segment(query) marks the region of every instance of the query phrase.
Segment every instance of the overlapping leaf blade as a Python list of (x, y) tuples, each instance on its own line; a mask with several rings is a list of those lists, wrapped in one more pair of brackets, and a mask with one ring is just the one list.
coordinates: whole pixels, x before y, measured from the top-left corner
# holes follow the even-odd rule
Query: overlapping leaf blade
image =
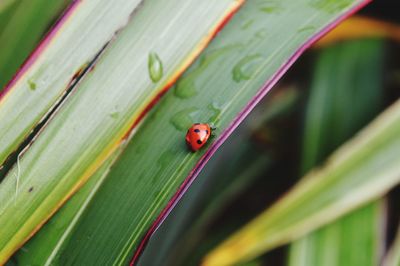
[[(7, 175), (0, 188), (0, 262), (5, 260), (45, 222), (100, 166), (118, 147), (133, 125), (139, 121), (143, 112), (188, 65), (214, 35), (223, 21), (239, 7), (242, 1), (228, 0), (213, 2), (181, 1), (183, 0), (169, 1), (151, 0), (142, 4), (140, 10), (118, 35), (117, 39), (111, 44), (96, 64), (96, 68), (91, 71), (80, 84), (78, 89), (65, 100), (23, 156), (19, 156), (16, 164)], [(149, 76), (148, 58), (151, 53), (157, 53), (157, 57), (161, 59), (157, 72), (163, 69), (162, 76), (155, 80), (153, 75)], [(4, 103), (12, 103), (7, 93)], [(107, 2), (107, 5), (116, 6), (115, 2)], [(176, 6), (180, 6), (180, 12), (175, 12)], [(119, 7), (130, 10), (125, 4)], [(192, 16), (186, 16), (189, 11)]]
[(121, 153), (125, 146), (121, 145), (119, 149), (101, 166), (85, 185), (70, 201), (57, 212), (35, 236), (32, 240), (22, 247), (19, 251), (13, 258), (17, 263), (19, 265), (52, 265), (54, 258), (62, 247), (64, 243), (68, 241), (70, 232), (73, 231), (75, 224), (78, 223), (80, 216), (90, 202), (91, 199), (106, 177), (112, 165)]
[[(384, 92), (383, 88), (384, 44), (382, 40), (361, 40), (341, 44), (328, 48), (320, 55), (310, 96), (305, 122), (303, 150), (303, 172), (317, 165), (340, 144), (346, 140), (376, 115), (382, 106)], [(291, 246), (290, 259), (289, 265), (305, 265), (303, 264), (320, 265), (330, 263), (334, 265), (377, 265), (379, 260), (379, 248), (383, 239), (381, 228), (385, 219), (384, 206), (384, 201), (380, 200), (348, 215), (340, 220), (302, 238)], [(360, 252), (354, 251), (354, 246), (360, 248)], [(336, 254), (332, 260), (332, 253)]]
[(328, 155), (334, 151), (338, 146), (351, 137), (361, 128), (374, 118), (382, 110), (384, 89), (383, 91), (384, 45), (383, 40), (362, 40), (343, 44), (328, 48), (320, 54), (316, 69), (306, 113), (302, 152), (302, 172), (305, 173), (324, 161)]
[[(54, 27), (4, 90), (0, 96), (0, 166), (11, 153), (15, 152), (32, 130), (43, 118), (69, 88), (71, 84), (113, 37), (117, 31), (125, 25), (129, 19), (130, 15), (135, 9), (141, 0), (121, 0), (111, 2), (107, 0), (79, 1), (75, 0), (70, 6), (62, 18)], [(35, 13), (24, 16), (24, 12), (33, 5), (40, 4), (48, 4), (47, 1), (39, 0), (25, 1), (18, 6), (16, 11), (21, 13), (25, 21), (33, 20), (37, 23), (43, 19), (37, 19)], [(8, 36), (13, 33), (14, 29), (11, 24), (2, 34), (3, 41), (7, 43), (7, 49), (2, 49), (0, 54), (5, 52), (5, 56), (0, 56), (1, 60), (10, 59), (12, 49), (14, 49), (14, 44), (9, 42)], [(52, 6), (60, 1), (52, 1)], [(2, 67), (8, 70), (8, 65)], [(15, 22), (19, 23), (18, 17)]]
[[(150, 240), (137, 265), (161, 264), (168, 265), (186, 265), (198, 263), (204, 253), (204, 246), (209, 246), (210, 239), (223, 239), (222, 234), (214, 234), (209, 232), (209, 227), (229, 205), (252, 186), (256, 180), (261, 178), (268, 169), (273, 168), (274, 163), (282, 152), (282, 146), (276, 147), (276, 139), (272, 140), (273, 144), (268, 142), (268, 147), (267, 151), (259, 147), (260, 143), (254, 140), (256, 135), (264, 133), (262, 129), (277, 117), (290, 116), (299, 98), (298, 90), (292, 87), (286, 88), (276, 88), (261, 102), (257, 106), (246, 119), (233, 133), (211, 159), (167, 218)], [(225, 230), (232, 224), (237, 224), (235, 220), (227, 220), (222, 226)], [(242, 216), (236, 213), (235, 217)], [(243, 220), (243, 216), (239, 220)]]
[[(231, 122), (238, 113), (253, 97), (266, 79), (270, 79), (267, 89), (272, 85), (288, 66), (320, 31), (330, 28), (338, 19), (339, 15), (349, 13), (364, 1), (349, 1), (331, 14), (332, 2), (325, 5), (306, 5), (307, 1), (289, 2), (277, 2), (279, 8), (271, 11), (269, 2), (258, 2), (254, 1), (247, 4), (227, 27), (220, 34), (207, 51), (179, 82), (173, 90), (166, 95), (140, 127), (126, 150), (94, 197), (89, 208), (85, 211), (70, 238), (56, 258), (59, 262), (88, 264), (89, 262), (123, 264), (131, 258), (133, 249), (142, 249), (141, 238), (147, 238), (162, 220), (180, 195), (175, 193), (181, 185), (181, 193), (208, 158), (227, 136), (232, 128)], [(186, 129), (191, 123), (196, 121), (213, 123), (218, 126), (217, 139), (193, 173), (192, 169), (203, 155), (204, 151), (193, 154), (186, 149), (183, 139)], [(266, 91), (262, 90), (242, 114), (246, 114)], [(242, 116), (232, 124), (237, 125)], [(150, 232), (144, 236), (150, 226)], [(174, 199), (167, 203), (174, 194)], [(241, 34), (236, 34), (239, 29)]]
[(398, 101), (380, 116), (356, 137), (333, 154), (323, 168), (311, 172), (284, 198), (268, 210), (251, 222), (210, 254), (207, 262), (211, 263), (227, 260), (231, 261), (244, 260), (255, 256), (260, 253), (293, 240), (372, 200), (380, 197), (400, 181), (399, 159), (397, 155), (400, 150), (400, 141), (398, 137), (400, 133), (400, 101)]
[(380, 254), (380, 250), (383, 244), (383, 232), (382, 227), (385, 216), (384, 209), (384, 205), (382, 201), (377, 201), (350, 214), (342, 218), (338, 221), (312, 233), (306, 237), (300, 239), (290, 246), (289, 261), (288, 265), (304, 266), (311, 265), (352, 265), (362, 265), (369, 266), (379, 265)]

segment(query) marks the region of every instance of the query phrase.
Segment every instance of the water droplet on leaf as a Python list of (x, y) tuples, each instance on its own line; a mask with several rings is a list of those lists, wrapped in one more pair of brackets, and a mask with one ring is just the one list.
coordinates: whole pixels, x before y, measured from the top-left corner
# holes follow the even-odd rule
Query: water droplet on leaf
[(276, 0), (268, 0), (263, 2), (261, 7), (260, 8), (261, 11), (265, 13), (271, 14), (272, 13), (278, 13), (282, 11), (283, 9), (280, 2)]
[(33, 80), (29, 79), (28, 78), (28, 82), (27, 80), (30, 90), (34, 91), (35, 89), (36, 91), (37, 86), (35, 82)]
[(179, 81), (178, 82), (174, 90), (175, 97), (176, 96), (180, 98), (185, 99), (195, 96), (198, 93), (195, 84), (195, 77), (197, 76), (189, 76)]
[(157, 54), (153, 52), (149, 54), (148, 61), (148, 67), (149, 73), (151, 80), (155, 83), (159, 81), (162, 78), (163, 74), (163, 68), (161, 60)]
[(159, 167), (159, 168), (152, 176), (151, 182), (152, 184), (156, 184), (159, 177), (166, 173), (166, 168), (171, 166), (171, 162), (172, 162), (176, 159), (177, 155), (176, 151), (168, 150), (163, 152), (162, 152), (160, 156), (157, 160), (157, 164)]
[(196, 83), (198, 78), (203, 72), (207, 71), (209, 65), (212, 64), (224, 54), (239, 48), (241, 48), (241, 45), (231, 45), (225, 47), (219, 48), (213, 51), (211, 51), (206, 54), (204, 54), (199, 58), (198, 63), (191, 67), (187, 73), (179, 80), (174, 90), (174, 95), (179, 98), (186, 99), (197, 95), (198, 91)]
[(191, 108), (184, 109), (180, 111), (173, 116), (170, 121), (175, 128), (180, 131), (187, 131), (187, 130), (195, 121), (198, 115), (199, 111), (199, 109), (195, 107), (191, 107)]
[(119, 112), (114, 112), (110, 114), (110, 117), (114, 119), (118, 118), (119, 114)]
[(312, 0), (311, 2), (311, 6), (319, 10), (324, 11), (328, 13), (335, 13), (342, 10), (346, 8), (354, 2), (351, 0)]
[(265, 29), (261, 29), (255, 33), (255, 36), (261, 39), (264, 39), (267, 35), (267, 30)]
[(258, 67), (262, 62), (263, 57), (261, 55), (257, 54), (255, 55), (251, 55), (246, 57), (242, 59), (236, 64), (232, 70), (233, 79), (235, 82), (239, 82), (243, 80), (247, 80), (251, 79)]
[(208, 109), (212, 111), (213, 113), (209, 120), (209, 123), (215, 124), (216, 126), (219, 121), (220, 120), (221, 108), (219, 104), (215, 102), (213, 102), (208, 105)]
[(309, 26), (305, 26), (303, 27), (298, 29), (297, 31), (298, 33), (307, 32), (312, 32), (316, 30), (316, 27), (312, 25), (307, 25)]
[(244, 30), (249, 28), (254, 22), (255, 21), (251, 19), (247, 21), (246, 21), (241, 25), (241, 29), (242, 29)]

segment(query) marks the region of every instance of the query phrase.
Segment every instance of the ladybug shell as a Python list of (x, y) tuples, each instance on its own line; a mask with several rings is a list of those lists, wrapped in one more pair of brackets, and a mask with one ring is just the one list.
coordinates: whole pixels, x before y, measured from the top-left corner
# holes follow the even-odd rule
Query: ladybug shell
[(209, 138), (211, 134), (211, 129), (209, 125), (208, 124), (204, 124), (196, 123), (191, 126), (188, 130), (186, 136), (186, 143), (189, 148), (193, 151), (196, 151), (200, 149), (206, 143)]

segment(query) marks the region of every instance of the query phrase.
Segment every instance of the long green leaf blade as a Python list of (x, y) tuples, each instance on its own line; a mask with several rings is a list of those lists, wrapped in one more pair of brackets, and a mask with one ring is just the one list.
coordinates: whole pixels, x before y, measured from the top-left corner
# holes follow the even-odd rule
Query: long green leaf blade
[(265, 251), (293, 240), (367, 203), (384, 195), (387, 191), (400, 182), (400, 160), (398, 156), (400, 149), (400, 100), (381, 115), (356, 137), (343, 146), (330, 157), (323, 168), (312, 171), (284, 198), (268, 210), (251, 222), (225, 242), (210, 254), (206, 261), (206, 265), (215, 265), (223, 261), (232, 262), (251, 258)]
[(381, 248), (384, 239), (382, 227), (385, 219), (384, 206), (383, 201), (377, 201), (346, 216), (338, 221), (299, 240), (290, 246), (289, 261), (288, 265), (304, 266), (313, 265), (336, 266), (357, 265), (372, 266), (379, 265)]
[[(383, 58), (384, 44), (382, 40), (361, 40), (341, 44), (331, 47), (322, 52), (318, 61), (316, 73), (311, 92), (305, 122), (302, 171), (306, 171), (317, 165), (340, 144), (351, 136), (377, 113), (382, 105), (383, 93)], [(306, 262), (316, 265), (328, 264), (327, 260), (332, 265), (377, 265), (379, 260), (379, 248), (384, 237), (379, 236), (385, 215), (381, 209), (385, 206), (381, 200), (376, 203), (366, 206), (331, 224), (324, 228), (310, 234), (292, 244), (289, 255), (290, 259), (289, 266), (302, 265)], [(354, 242), (359, 242), (360, 253), (351, 248)], [(347, 250), (353, 250), (350, 257)], [(333, 252), (335, 259), (330, 259)], [(333, 232), (338, 232), (336, 236)]]
[[(143, 246), (142, 238), (147, 239), (162, 220), (198, 171), (220, 144), (226, 139), (233, 127), (231, 122), (242, 108), (257, 94), (257, 97), (233, 123), (234, 127), (264, 94), (266, 89), (256, 94), (266, 79), (269, 79), (267, 89), (271, 87), (300, 53), (323, 32), (330, 28), (348, 13), (353, 12), (363, 1), (349, 2), (334, 13), (323, 8), (307, 5), (305, 0), (294, 3), (284, 2), (279, 4), (280, 8), (272, 14), (265, 10), (265, 2), (247, 2), (247, 4), (218, 36), (205, 53), (178, 83), (173, 91), (169, 91), (138, 130), (127, 149), (95, 196), (90, 207), (83, 215), (69, 242), (60, 254), (57, 261), (85, 264), (93, 262), (100, 264), (104, 263), (125, 264), (131, 259), (133, 249), (141, 250)], [(188, 151), (184, 144), (184, 134), (192, 122), (211, 122), (217, 124), (219, 137), (202, 159), (205, 150), (193, 154)]]
[(51, 265), (57, 253), (68, 240), (70, 233), (74, 228), (75, 224), (79, 221), (80, 216), (85, 208), (87, 207), (95, 193), (104, 181), (112, 165), (121, 153), (125, 145), (122, 145), (96, 172), (80, 191), (64, 206), (54, 216), (35, 236), (32, 241), (30, 241), (25, 245), (20, 250), (14, 257), (18, 265)]
[[(284, 88), (278, 87), (268, 95), (256, 107), (227, 140), (210, 160), (205, 168), (194, 181), (163, 223), (149, 241), (137, 265), (161, 264), (168, 265), (190, 265), (201, 260), (204, 249), (202, 246), (217, 238), (224, 239), (218, 235), (206, 233), (210, 226), (225, 209), (229, 205), (252, 186), (256, 180), (259, 180), (268, 169), (273, 168), (275, 162), (282, 152), (282, 145), (276, 145), (276, 139), (270, 143), (267, 152), (259, 147), (259, 142), (254, 140), (254, 135), (260, 132), (264, 132), (263, 128), (269, 125), (275, 120), (286, 116), (290, 117), (296, 104), (298, 104), (300, 96), (298, 89), (293, 87)], [(236, 221), (226, 221), (230, 224), (235, 224)], [(225, 229), (230, 227), (221, 225)]]
[[(241, 5), (242, 1), (234, 0), (226, 0), (215, 2), (202, 2), (177, 0), (173, 1), (149, 0), (144, 3), (127, 26), (118, 34), (118, 38), (111, 44), (93, 69), (79, 85), (79, 89), (66, 99), (23, 156), (19, 156), (16, 164), (7, 175), (0, 188), (0, 262), (4, 261), (44, 223), (101, 165), (118, 147), (134, 125), (139, 121), (143, 113), (168, 86), (188, 65), (214, 35), (221, 23)], [(164, 71), (161, 80), (155, 80), (149, 74), (149, 57), (150, 53), (156, 53), (161, 58)], [(176, 6), (181, 6), (180, 12), (175, 12)]]
[[(0, 96), (0, 166), (11, 153), (15, 152), (32, 130), (57, 103), (75, 80), (102, 49), (113, 37), (117, 31), (125, 25), (129, 19), (130, 14), (134, 11), (140, 0), (118, 0), (113, 2), (106, 0), (80, 1), (76, 0), (70, 6), (62, 18), (54, 27), (4, 90)], [(12, 56), (15, 43), (7, 43), (7, 47), (1, 50), (0, 54), (5, 53), (1, 60), (5, 60)], [(17, 11), (26, 12), (26, 8), (34, 8), (30, 5), (45, 1), (47, 6), (49, 1), (39, 0), (32, 1), (21, 1), (21, 7)], [(2, 41), (6, 42), (14, 30), (11, 25), (2, 35)], [(29, 16), (24, 18), (27, 22), (31, 19), (36, 20), (36, 14), (31, 14), (35, 17)], [(51, 1), (53, 5), (60, 0)]]

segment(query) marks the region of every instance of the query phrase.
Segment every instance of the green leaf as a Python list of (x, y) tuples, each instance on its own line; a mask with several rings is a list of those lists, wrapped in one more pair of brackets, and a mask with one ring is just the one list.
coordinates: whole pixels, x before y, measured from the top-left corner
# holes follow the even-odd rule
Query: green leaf
[(384, 44), (382, 40), (360, 40), (334, 46), (325, 50), (320, 54), (315, 71), (315, 77), (312, 84), (305, 119), (305, 126), (303, 134), (302, 161), (302, 173), (305, 173), (315, 166), (324, 161), (328, 155), (332, 152), (341, 144), (352, 136), (361, 128), (374, 118), (382, 108), (383, 96), (383, 76)]
[[(23, 243), (75, 192), (79, 189), (124, 140), (132, 127), (136, 125), (145, 111), (190, 63), (213, 36), (223, 21), (242, 4), (239, 0), (226, 0), (215, 2), (204, 2), (176, 0), (172, 1), (151, 0), (143, 3), (132, 19), (119, 33), (96, 63), (96, 67), (86, 75), (74, 92), (70, 94), (35, 138), (33, 143), (18, 157), (16, 164), (8, 173), (0, 188), (0, 264), (4, 261)], [(70, 12), (90, 12), (93, 17), (85, 17), (86, 28), (89, 23), (96, 25), (111, 26), (118, 23), (126, 12), (130, 13), (133, 2), (123, 1), (119, 4), (114, 2), (102, 1), (102, 8), (92, 2), (77, 2), (76, 11)], [(149, 76), (148, 55), (155, 51), (162, 60), (164, 75), (159, 82), (154, 83)], [(34, 97), (40, 97), (37, 88), (34, 92), (28, 89)], [(82, 21), (78, 18), (66, 17), (77, 23)], [(4, 104), (12, 102), (8, 93)], [(107, 18), (103, 17), (105, 13), (97, 13), (101, 10), (105, 11)], [(115, 11), (123, 12), (115, 16)], [(119, 8), (110, 10), (114, 5)], [(13, 110), (12, 115), (20, 112)], [(62, 45), (69, 43), (65, 39)], [(179, 13), (175, 10), (180, 5)], [(61, 67), (57, 73), (63, 72)], [(55, 60), (51, 55), (49, 60)], [(42, 52), (41, 56), (46, 57)]]
[[(220, 173), (223, 171), (212, 171), (204, 174), (200, 174), (165, 222), (159, 228), (146, 248), (138, 264), (143, 265), (186, 265), (183, 261), (189, 257), (193, 258), (193, 250), (195, 250), (204, 231), (203, 230), (218, 213), (224, 207), (236, 196), (242, 192), (252, 184), (255, 178), (259, 177), (260, 172), (270, 165), (270, 159), (266, 156), (253, 157), (249, 152), (241, 155), (247, 155), (255, 159), (251, 162), (242, 163), (235, 159), (236, 166), (228, 168), (229, 164), (218, 161), (213, 164), (219, 162), (220, 170), (223, 165), (226, 173)], [(210, 197), (206, 211), (199, 212), (199, 201), (205, 205), (201, 200), (205, 201), (206, 196)], [(219, 182), (215, 185), (211, 182), (218, 179), (222, 179), (226, 182)], [(218, 154), (220, 158), (228, 153)], [(223, 183), (227, 187), (222, 187)]]
[[(194, 181), (165, 221), (151, 238), (138, 263), (140, 265), (158, 264), (171, 265), (188, 265), (198, 263), (204, 253), (201, 244), (211, 242), (203, 239), (207, 236), (206, 231), (209, 226), (228, 204), (244, 193), (254, 182), (256, 178), (260, 178), (267, 169), (271, 168), (272, 163), (276, 161), (276, 153), (281, 152), (281, 147), (269, 146), (267, 152), (259, 148), (259, 143), (254, 143), (254, 134), (267, 124), (278, 117), (292, 113), (294, 105), (299, 101), (299, 91), (295, 88), (289, 87), (287, 88), (277, 88), (268, 95), (265, 101), (260, 102), (246, 119), (227, 140), (224, 144), (210, 160), (205, 168)], [(211, 234), (209, 238), (215, 238), (215, 234)]]
[[(270, 79), (268, 89), (293, 61), (310, 41), (315, 40), (314, 36), (336, 23), (340, 14), (347, 14), (364, 2), (360, 1), (352, 1), (338, 13), (330, 14), (326, 10), (305, 4), (306, 0), (295, 2), (281, 2), (282, 10), (272, 14), (263, 12), (264, 2), (251, 1), (246, 4), (199, 59), (178, 83), (174, 89), (168, 92), (137, 130), (126, 150), (116, 164), (94, 197), (88, 209), (84, 212), (66, 244), (55, 258), (55, 263), (98, 264), (126, 264), (132, 256), (132, 250), (137, 249), (150, 226), (154, 230), (158, 223), (153, 223), (154, 219), (162, 220), (163, 215), (158, 216), (173, 195), (180, 196), (176, 192), (207, 150), (207, 148), (195, 153), (188, 152), (184, 140), (187, 127), (194, 122), (207, 122), (216, 124), (218, 128), (216, 132), (217, 138), (211, 141), (209, 148), (213, 149), (225, 139), (230, 131), (229, 126), (242, 108), (253, 98), (266, 79)], [(234, 80), (232, 71), (238, 63), (245, 76), (238, 82)], [(164, 55), (148, 46), (150, 52), (156, 52), (162, 60), (164, 73), (167, 69)], [(255, 53), (261, 55), (243, 66), (244, 58), (254, 57)], [(243, 24), (251, 21), (255, 21), (250, 26), (243, 28)], [(175, 202), (171, 200), (164, 215)], [(143, 53), (147, 61), (149, 53)], [(190, 183), (190, 175), (184, 185)], [(307, 26), (309, 31), (300, 30)], [(263, 93), (259, 93), (257, 99), (261, 97)], [(249, 111), (249, 106), (242, 114)], [(234, 124), (241, 120), (237, 119)]]
[[(197, 196), (204, 195), (213, 205), (213, 209), (199, 216), (196, 212), (194, 219), (196, 224), (191, 227), (189, 239), (193, 241), (198, 232), (223, 205), (233, 196), (246, 188), (257, 175), (252, 173), (258, 173), (257, 169), (265, 167), (265, 161), (269, 162), (268, 158), (257, 158), (250, 143), (243, 146), (243, 142), (249, 132), (241, 132), (244, 130), (235, 130), (235, 137), (231, 136), (229, 142), (224, 147), (234, 147), (234, 149), (222, 149), (218, 156), (211, 158), (214, 163), (208, 163), (208, 170), (211, 164), (219, 168), (223, 163), (223, 171), (202, 173), (184, 197), (194, 199), (198, 202)], [(63, 243), (67, 241), (69, 235), (79, 218), (82, 210), (88, 206), (87, 204), (82, 206), (82, 202), (91, 201), (87, 197), (97, 191), (94, 187), (100, 187), (95, 175), (88, 182), (72, 199), (63, 206), (23, 248), (14, 257), (20, 265), (30, 264), (37, 265), (51, 264), (50, 253), (56, 253)], [(266, 111), (256, 115), (258, 119), (251, 119), (247, 126), (253, 129), (266, 121), (282, 114), (298, 99), (298, 92), (293, 89), (289, 89), (284, 93), (280, 93), (260, 107)], [(170, 221), (175, 229), (162, 225), (158, 231), (157, 238), (164, 232), (171, 241), (179, 236), (179, 232), (187, 229), (181, 225), (186, 221), (178, 221), (174, 218)], [(156, 244), (154, 253), (151, 253), (153, 244), (149, 243), (144, 254), (148, 254), (150, 248), (150, 260), (157, 265), (157, 261), (166, 263), (165, 258), (169, 248), (176, 249), (177, 245), (165, 246), (160, 250)], [(182, 212), (182, 219), (186, 219), (188, 211), (193, 211), (192, 202), (190, 202), (190, 207), (181, 209), (178, 205), (174, 211)], [(177, 247), (182, 258), (182, 248), (187, 248), (187, 243), (181, 247)], [(214, 187), (214, 195), (210, 196), (210, 184)], [(235, 177), (239, 170), (244, 172), (240, 175)], [(242, 142), (241, 146), (234, 146), (238, 142)], [(247, 158), (246, 163), (239, 158)], [(211, 183), (204, 187), (204, 182)], [(221, 190), (226, 191), (220, 195)], [(164, 244), (165, 237), (161, 240)]]
[(336, 151), (321, 168), (312, 171), (283, 198), (215, 249), (206, 259), (206, 265), (221, 265), (243, 260), (247, 260), (275, 247), (289, 242), (363, 205), (384, 195), (387, 191), (400, 182), (400, 159), (398, 155), (400, 151), (400, 100), (381, 115), (353, 139)]
[[(134, 11), (140, 0), (119, 0), (111, 2), (107, 0), (95, 0), (91, 1), (74, 1), (65, 13), (63, 17), (55, 26), (4, 90), (0, 97), (0, 166), (12, 152), (16, 152), (23, 141), (27, 138), (34, 127), (38, 125), (62, 97), (90, 63), (102, 49), (127, 22), (132, 11)], [(0, 73), (7, 73), (2, 80), (3, 84), (9, 79), (31, 48), (32, 42), (38, 38), (36, 31), (40, 32), (39, 25), (44, 30), (47, 25), (45, 18), (63, 1), (59, 0), (50, 1), (46, 0), (20, 1), (14, 13), (0, 37), (0, 42), (3, 47), (0, 51)], [(22, 59), (17, 57), (18, 52), (25, 50)], [(36, 28), (30, 28), (31, 24)]]
[(377, 201), (346, 216), (338, 221), (299, 240), (290, 246), (289, 259), (288, 265), (304, 266), (313, 265), (333, 265), (348, 266), (359, 265), (372, 266), (379, 265), (380, 257), (384, 239), (383, 229), (385, 218), (385, 206), (381, 201)]
[[(367, 41), (363, 40), (339, 45), (329, 48), (322, 52), (317, 61), (317, 65), (306, 112), (302, 162), (303, 172), (319, 163), (340, 144), (351, 136), (377, 113), (380, 108), (382, 100), (383, 55), (384, 47), (382, 40), (373, 40)], [(263, 222), (267, 225), (262, 230), (272, 230), (271, 239), (266, 232), (260, 232), (266, 239), (259, 238), (260, 243), (253, 243), (249, 244), (253, 250), (257, 248), (257, 252), (261, 254), (264, 243), (270, 243), (264, 247), (267, 251), (284, 241), (288, 241), (299, 235), (305, 233), (300, 230), (305, 226), (297, 229), (295, 234), (288, 239), (283, 239), (289, 226), (295, 230), (295, 224), (289, 224), (282, 228), (282, 232), (273, 229), (280, 219), (284, 220), (285, 216), (271, 218), (267, 210), (262, 218), (278, 219), (270, 224), (267, 220), (258, 219), (257, 225), (253, 222), (253, 226), (261, 227)], [(365, 224), (366, 214), (370, 213), (372, 220), (377, 220), (376, 213), (367, 210), (380, 208), (381, 204), (376, 204), (359, 211), (361, 217), (359, 227), (357, 223), (357, 215), (355, 214), (336, 225), (331, 226), (337, 231), (346, 230), (351, 226), (355, 228), (355, 232)], [(317, 252), (324, 247), (325, 242), (329, 242), (330, 230), (329, 225), (326, 229), (327, 233), (323, 230), (317, 231), (318, 236), (311, 235), (309, 240), (304, 240), (303, 242), (310, 246), (320, 247)], [(311, 250), (304, 250), (295, 246), (296, 258), (303, 256), (305, 261), (311, 261), (320, 257), (320, 253), (315, 253)], [(321, 203), (316, 203), (320, 198), (316, 189), (314, 202), (309, 202), (309, 207), (304, 201), (304, 208), (308, 208), (317, 214), (318, 210), (315, 206)], [(346, 238), (331, 240), (338, 243), (337, 251), (341, 254), (341, 248), (346, 249)], [(369, 236), (374, 236), (379, 228), (370, 227)], [(370, 253), (370, 263), (376, 262), (376, 253)], [(289, 210), (275, 208), (275, 212), (288, 214)], [(365, 229), (358, 232), (365, 237)], [(295, 265), (297, 260), (290, 260), (291, 265)], [(308, 227), (315, 226), (310, 219)], [(321, 184), (325, 177), (320, 173)], [(347, 193), (344, 189), (335, 193)], [(315, 258), (305, 258), (314, 254)], [(307, 220), (306, 216), (297, 219)], [(247, 233), (252, 230), (249, 224)], [(356, 237), (356, 232), (349, 237)], [(302, 221), (294, 221), (300, 225)], [(302, 265), (303, 260), (297, 262)], [(302, 250), (305, 254), (299, 254)], [(289, 193), (288, 198), (292, 197)], [(326, 206), (320, 205), (321, 208)]]
[[(308, 106), (305, 122), (302, 169), (307, 170), (319, 163), (340, 144), (350, 137), (377, 113), (382, 105), (383, 91), (383, 58), (384, 46), (382, 40), (362, 40), (358, 41), (345, 43), (331, 47), (322, 52), (318, 61)], [(331, 265), (377, 265), (379, 260), (379, 253), (382, 237), (378, 237), (382, 230), (379, 226), (383, 223), (384, 215), (382, 209), (384, 203), (380, 201), (356, 211), (341, 219), (295, 242), (291, 248), (289, 265), (326, 265), (328, 260)], [(357, 242), (358, 252), (351, 248)]]
[(51, 265), (54, 257), (62, 246), (64, 242), (67, 242), (70, 233), (78, 221), (83, 211), (88, 205), (97, 190), (101, 185), (110, 170), (111, 166), (120, 155), (125, 145), (122, 145), (96, 172), (80, 191), (64, 206), (59, 210), (39, 232), (35, 237), (20, 249), (20, 250), (14, 257), (18, 265)]

